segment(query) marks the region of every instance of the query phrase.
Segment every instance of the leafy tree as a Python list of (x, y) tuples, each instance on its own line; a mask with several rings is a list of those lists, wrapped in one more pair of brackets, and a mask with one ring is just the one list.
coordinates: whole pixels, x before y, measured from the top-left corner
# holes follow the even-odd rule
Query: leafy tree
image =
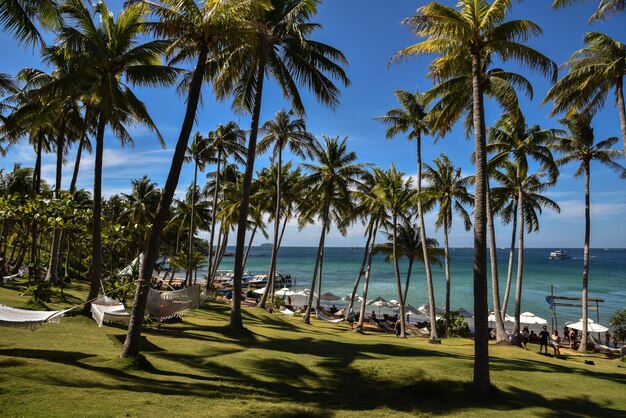
[[(623, 12), (626, 8), (626, 0), (598, 0), (598, 7), (596, 11), (590, 18), (591, 22), (599, 20), (604, 20), (609, 16), (613, 14), (617, 14)], [(579, 3), (584, 1), (588, 2), (590, 0), (553, 0), (552, 7), (556, 9), (565, 7), (570, 5), (574, 3)]]
[[(269, 0), (267, 9), (260, 8), (250, 21), (250, 29), (240, 46), (234, 53), (228, 54), (215, 66), (216, 84), (220, 97), (224, 97), (234, 92), (233, 106), (235, 110), (249, 112), (252, 116), (238, 226), (236, 243), (233, 293), (240, 294), (241, 288), (246, 228), (260, 117), (264, 83), (266, 77), (274, 79), (296, 113), (303, 115), (305, 110), (297, 85), (303, 85), (310, 89), (320, 102), (333, 108), (339, 103), (339, 90), (327, 74), (348, 85), (349, 81), (340, 65), (346, 63), (344, 55), (338, 50), (324, 43), (310, 39), (311, 34), (321, 26), (310, 21), (316, 15), (318, 0)], [(239, 298), (233, 298), (230, 325), (235, 328), (243, 328)]]
[(554, 148), (563, 155), (557, 160), (557, 164), (580, 163), (573, 175), (577, 177), (585, 175), (585, 231), (582, 280), (582, 312), (583, 326), (581, 344), (578, 350), (587, 351), (588, 288), (589, 268), (590, 259), (589, 252), (591, 227), (590, 210), (590, 188), (591, 166), (592, 161), (602, 164), (626, 177), (626, 170), (614, 160), (622, 156), (622, 152), (610, 148), (619, 141), (617, 137), (611, 137), (595, 143), (594, 131), (591, 126), (592, 116), (584, 113), (573, 115), (560, 121), (569, 132), (569, 136), (560, 138), (555, 142)]
[(310, 155), (315, 141), (314, 136), (307, 132), (305, 121), (301, 118), (291, 119), (294, 115), (293, 111), (286, 112), (283, 108), (275, 116), (275, 120), (269, 120), (261, 127), (261, 131), (264, 135), (257, 147), (257, 152), (264, 153), (273, 145), (273, 156), (276, 162), (276, 190), (274, 214), (274, 231), (268, 283), (262, 296), (259, 306), (264, 309), (268, 295), (273, 300), (279, 236), (281, 197), (281, 187), (282, 161), (283, 151), (287, 148), (294, 154), (302, 158)]
[(609, 324), (612, 328), (613, 334), (615, 335), (622, 341), (626, 340), (626, 309), (622, 309), (615, 312), (609, 319)]
[[(604, 105), (610, 91), (614, 90), (620, 121), (621, 133), (624, 146), (624, 150), (626, 154), (626, 108), (624, 96), (624, 78), (626, 74), (626, 45), (611, 38), (606, 34), (595, 32), (591, 32), (584, 35), (585, 47), (573, 53), (566, 65), (569, 69), (569, 73), (556, 83), (547, 93), (544, 103), (550, 100), (554, 101), (553, 115), (557, 113), (566, 112), (566, 118), (576, 113), (587, 113), (596, 114)], [(626, 3), (622, 0), (622, 7)]]
[(39, 27), (50, 29), (57, 27), (60, 22), (60, 18), (58, 10), (58, 2), (51, 0), (5, 0), (0, 3), (0, 25), (3, 29), (16, 37), (20, 43), (29, 46), (34, 46), (37, 44), (46, 44)]
[[(476, 180), (474, 215), (474, 283), (475, 343), (474, 386), (484, 394), (491, 390), (489, 374), (488, 349), (486, 242), (486, 189), (487, 185), (484, 95), (488, 91), (495, 95), (498, 89), (501, 97), (508, 97), (509, 107), (518, 104), (515, 96), (507, 86), (512, 84), (527, 89), (528, 85), (522, 78), (501, 71), (500, 78), (487, 79), (487, 65), (497, 58), (504, 63), (512, 60), (520, 62), (529, 67), (538, 69), (542, 74), (555, 76), (557, 66), (543, 55), (522, 43), (532, 36), (540, 34), (541, 30), (536, 24), (525, 20), (504, 21), (512, 3), (508, 0), (489, 1), (483, 0), (459, 0), (457, 9), (432, 2), (418, 9), (417, 14), (406, 19), (404, 23), (410, 27), (417, 36), (426, 39), (399, 52), (396, 59), (410, 55), (429, 54), (439, 54), (430, 67), (430, 75), (444, 90), (434, 94), (450, 92), (435, 113), (433, 124), (436, 129), (444, 133), (464, 112), (468, 117), (465, 124), (468, 130), (473, 127), (475, 140)], [(490, 81), (498, 86), (488, 87)], [(501, 83), (502, 78), (510, 83)], [(471, 90), (467, 82), (471, 79)], [(466, 107), (469, 100), (471, 108)]]

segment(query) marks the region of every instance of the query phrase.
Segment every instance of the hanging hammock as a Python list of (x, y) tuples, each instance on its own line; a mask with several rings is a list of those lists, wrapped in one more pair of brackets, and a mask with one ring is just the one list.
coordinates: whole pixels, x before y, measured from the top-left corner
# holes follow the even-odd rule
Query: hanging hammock
[(58, 323), (63, 315), (76, 307), (74, 307), (60, 311), (36, 311), (21, 309), (0, 305), (0, 326), (9, 327), (28, 329), (32, 331), (47, 322)]
[(95, 320), (99, 327), (102, 327), (104, 323), (115, 323), (128, 326), (130, 318), (130, 311), (126, 309), (123, 303), (118, 302), (107, 296), (103, 296), (91, 302), (91, 310), (92, 318)]
[(3, 284), (8, 282), (21, 275), (22, 274), (19, 273), (15, 274), (7, 276), (3, 276), (2, 281), (3, 279)]
[(198, 308), (200, 304), (202, 296), (200, 292), (200, 286), (194, 286), (174, 291), (159, 292), (151, 288), (149, 290), (146, 311), (150, 316), (162, 319), (169, 319), (185, 315), (189, 310)]

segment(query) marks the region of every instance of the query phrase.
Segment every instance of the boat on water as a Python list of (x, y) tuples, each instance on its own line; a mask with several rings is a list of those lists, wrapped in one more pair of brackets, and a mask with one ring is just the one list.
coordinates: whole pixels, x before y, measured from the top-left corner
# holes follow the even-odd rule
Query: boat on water
[(551, 252), (550, 251), (549, 259), (552, 260), (556, 260), (571, 259), (571, 257), (567, 251), (561, 250), (556, 250)]
[[(248, 284), (251, 287), (264, 287), (267, 285), (269, 276), (268, 274), (258, 274), (251, 279)], [(292, 277), (289, 275), (276, 274), (275, 288), (276, 287), (280, 288), (285, 287), (289, 287), (293, 286)]]

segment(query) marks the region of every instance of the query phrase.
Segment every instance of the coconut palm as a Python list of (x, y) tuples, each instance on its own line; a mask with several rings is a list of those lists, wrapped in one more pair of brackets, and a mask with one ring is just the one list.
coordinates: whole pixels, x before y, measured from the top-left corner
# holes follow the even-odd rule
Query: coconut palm
[[(550, 208), (558, 213), (561, 209), (556, 202), (540, 194), (556, 183), (541, 172), (534, 174), (529, 174), (526, 168), (521, 167), (517, 162), (507, 161), (502, 163), (502, 171), (494, 171), (492, 176), (494, 180), (503, 185), (503, 189), (493, 188), (493, 195), (496, 201), (501, 194), (507, 195), (513, 191), (517, 200), (516, 204), (518, 212), (519, 226), (518, 255), (518, 266), (516, 286), (515, 311), (514, 333), (520, 333), (520, 323), (524, 251), (524, 231), (530, 232), (539, 230), (539, 216), (542, 212), (542, 208)], [(493, 208), (498, 211), (498, 204)], [(547, 177), (548, 181), (543, 180)]]
[(178, 182), (188, 143), (195, 119), (202, 86), (206, 79), (207, 59), (220, 49), (232, 45), (231, 41), (252, 9), (263, 2), (243, 1), (208, 0), (201, 3), (172, 0), (162, 0), (157, 2), (145, 2), (154, 16), (159, 20), (148, 25), (156, 35), (166, 37), (171, 41), (167, 51), (172, 65), (195, 59), (195, 66), (189, 78), (185, 115), (177, 141), (169, 172), (161, 197), (150, 235), (139, 277), (140, 282), (135, 295), (128, 332), (121, 355), (124, 358), (137, 356), (139, 352), (139, 344), (152, 269), (158, 257), (161, 237)]
[[(488, 129), (489, 142), (487, 146), (487, 151), (491, 156), (489, 166), (493, 169), (497, 168), (502, 162), (510, 158), (515, 162), (521, 171), (528, 172), (529, 158), (540, 164), (540, 170), (548, 174), (549, 182), (555, 182), (559, 174), (558, 168), (549, 145), (561, 131), (556, 129), (543, 129), (538, 125), (528, 126), (522, 112), (504, 113), (493, 128)], [(501, 315), (504, 319), (508, 303), (512, 279), (513, 263), (517, 222), (517, 211), (514, 209), (519, 207), (519, 195), (513, 198), (512, 207), (509, 203), (506, 219), (507, 223), (512, 219), (513, 224), (506, 285)]]
[[(508, 80), (509, 85), (525, 88), (529, 86), (520, 78), (501, 71), (500, 78), (485, 78), (487, 65), (497, 58), (504, 63), (512, 60), (520, 62), (531, 68), (538, 69), (542, 74), (554, 76), (556, 72), (556, 65), (543, 55), (522, 43), (532, 36), (540, 34), (541, 28), (527, 20), (504, 21), (512, 4), (511, 0), (501, 0), (489, 3), (485, 0), (460, 0), (457, 4), (458, 9), (432, 2), (418, 9), (416, 15), (405, 19), (404, 23), (412, 29), (417, 36), (426, 39), (399, 52), (395, 58), (411, 55), (430, 54), (440, 55), (431, 63), (430, 74), (438, 83), (458, 79), (456, 94), (448, 95), (449, 100), (442, 103), (443, 111), (439, 111), (433, 123), (438, 130), (448, 128), (465, 112), (469, 117), (467, 127), (473, 127), (475, 140), (476, 180), (474, 215), (474, 286), (475, 344), (474, 386), (483, 393), (491, 390), (489, 373), (488, 348), (486, 244), (486, 186), (487, 182), (485, 145), (486, 141), (484, 103), (485, 92), (491, 89), (491, 94), (497, 97), (497, 92), (512, 91), (500, 80)], [(471, 104), (471, 111), (467, 112), (468, 99)], [(468, 77), (471, 81), (471, 90), (467, 82)], [(494, 85), (486, 87), (491, 81)]]
[(445, 312), (450, 313), (450, 285), (451, 281), (450, 272), (449, 234), (453, 220), (453, 213), (457, 214), (463, 222), (466, 231), (471, 230), (471, 217), (463, 205), (471, 205), (473, 202), (471, 194), (467, 192), (467, 187), (470, 183), (470, 177), (462, 177), (461, 172), (461, 167), (455, 168), (446, 155), (442, 154), (434, 160), (435, 168), (425, 164), (424, 178), (428, 184), (424, 192), (426, 198), (435, 201), (439, 206), (435, 226), (439, 228), (443, 227), (444, 235), (445, 268), (446, 278), (446, 293)]
[[(321, 296), (324, 249), (326, 234), (334, 223), (342, 234), (346, 234), (346, 229), (350, 222), (354, 209), (351, 191), (361, 175), (365, 164), (357, 163), (357, 153), (347, 150), (347, 138), (341, 140), (337, 137), (333, 138), (323, 135), (324, 145), (318, 143), (311, 152), (316, 164), (303, 163), (302, 165), (308, 175), (303, 181), (304, 186), (308, 191), (309, 200), (301, 206), (300, 224), (317, 218), (322, 227), (311, 285), (311, 294), (308, 299), (306, 311), (303, 317), (304, 323), (310, 323), (310, 314), (315, 293)], [(318, 296), (317, 301), (318, 310), (320, 301)]]
[[(603, 107), (610, 91), (614, 90), (620, 120), (621, 134), (626, 154), (626, 108), (624, 96), (624, 78), (626, 74), (626, 44), (613, 39), (606, 34), (595, 32), (585, 33), (584, 39), (585, 47), (573, 53), (566, 65), (569, 69), (569, 73), (556, 83), (548, 92), (543, 102), (554, 101), (554, 108), (551, 114), (566, 112), (566, 118), (576, 113), (588, 113), (595, 114)], [(622, 6), (626, 3), (622, 1)]]
[[(405, 300), (402, 288), (399, 266), (399, 259), (401, 256), (398, 244), (398, 227), (400, 218), (407, 213), (415, 202), (416, 198), (415, 192), (412, 188), (412, 178), (404, 179), (404, 173), (400, 172), (393, 166), (389, 169), (384, 171), (378, 182), (374, 186), (372, 191), (382, 206), (386, 208), (390, 215), (391, 230), (392, 232), (392, 254), (398, 294), (399, 306), (399, 315), (401, 323), (401, 331), (400, 336), (405, 338), (406, 334)], [(431, 327), (431, 341), (438, 340), (437, 336), (436, 327)]]
[[(426, 119), (426, 102), (423, 95), (420, 95), (417, 91), (413, 94), (402, 90), (396, 90), (395, 95), (402, 107), (388, 111), (386, 115), (377, 118), (388, 126), (386, 137), (391, 138), (399, 133), (408, 133), (408, 140), (415, 139), (417, 151), (417, 190), (418, 196), (422, 196), (422, 165), (421, 142), (422, 134), (429, 134), (429, 130)], [(434, 293), (431, 269), (429, 259), (426, 254), (427, 248), (423, 247), (423, 257), (426, 274), (427, 289), (429, 294), (430, 316), (435, 318), (435, 308)], [(417, 199), (417, 212), (420, 225), (419, 231), (422, 235), (421, 240), (426, 243), (426, 238), (425, 223), (423, 218), (424, 212), (422, 199)], [(436, 329), (433, 335), (431, 331), (431, 341), (436, 340)]]
[[(233, 292), (237, 295), (241, 290), (245, 237), (251, 183), (253, 174), (264, 82), (266, 77), (275, 80), (296, 113), (303, 115), (305, 111), (298, 85), (306, 86), (322, 104), (335, 108), (339, 100), (339, 90), (327, 75), (336, 78), (346, 86), (350, 83), (340, 64), (346, 64), (345, 56), (335, 48), (310, 38), (319, 25), (311, 22), (311, 18), (316, 15), (319, 0), (269, 0), (270, 8), (261, 11), (252, 19), (249, 33), (235, 53), (225, 55), (223, 60), (218, 60), (214, 70), (217, 77), (215, 83), (221, 97), (225, 97), (234, 92), (233, 106), (235, 110), (249, 112), (252, 117), (239, 219), (235, 252), (234, 281)], [(233, 298), (230, 326), (242, 329), (240, 302), (238, 298)]]
[(273, 301), (274, 284), (276, 269), (280, 221), (281, 197), (281, 180), (283, 151), (287, 148), (294, 154), (302, 158), (310, 155), (315, 140), (314, 136), (307, 132), (304, 118), (291, 119), (295, 112), (282, 109), (275, 116), (274, 120), (268, 120), (261, 128), (261, 133), (265, 135), (260, 141), (257, 147), (257, 152), (261, 154), (266, 152), (273, 144), (273, 156), (276, 162), (276, 192), (274, 214), (274, 233), (268, 282), (259, 304), (260, 308), (265, 308), (265, 304), (268, 294)]
[[(94, 299), (97, 295), (100, 284), (102, 265), (101, 215), (102, 209), (102, 170), (105, 126), (110, 127), (123, 144), (133, 140), (125, 125), (131, 123), (140, 123), (155, 131), (159, 140), (164, 143), (144, 104), (135, 95), (128, 84), (143, 85), (169, 85), (175, 81), (178, 73), (176, 69), (158, 64), (166, 44), (162, 41), (139, 42), (143, 34), (143, 26), (146, 9), (140, 4), (129, 5), (121, 11), (116, 19), (103, 2), (97, 3), (89, 10), (81, 0), (68, 0), (61, 8), (68, 22), (59, 30), (55, 46), (48, 51), (49, 59), (64, 57), (73, 63), (70, 74), (50, 84), (56, 91), (65, 91), (71, 87), (82, 90), (81, 98), (97, 115), (97, 125), (94, 174), (92, 259), (90, 272), (91, 282), (87, 301)], [(89, 302), (84, 309), (89, 312)]]
[[(215, 180), (213, 190), (213, 214), (217, 213), (220, 188), (221, 172), (222, 166), (227, 164), (229, 157), (235, 162), (240, 164), (244, 164), (244, 157), (246, 153), (245, 140), (245, 132), (238, 126), (236, 122), (232, 121), (225, 125), (219, 124), (215, 130), (209, 132), (207, 139), (209, 147), (212, 151), (214, 159), (213, 163), (216, 163)], [(212, 281), (211, 271), (217, 271), (216, 265), (213, 261), (213, 247), (215, 235), (214, 233), (216, 224), (217, 217), (214, 216), (211, 222), (209, 243), (208, 266), (209, 279), (207, 283)]]
[[(421, 232), (418, 225), (411, 222), (409, 218), (405, 217), (397, 224), (396, 237), (396, 253), (400, 258), (406, 257), (408, 261), (407, 271), (404, 289), (402, 297), (403, 302), (406, 306), (408, 292), (413, 266), (416, 261), (424, 262), (424, 258), (421, 239)], [(442, 266), (441, 257), (445, 255), (445, 251), (439, 248), (438, 240), (431, 238), (427, 238), (427, 253), (431, 264)], [(374, 254), (386, 254), (385, 262), (390, 263), (394, 261), (393, 256), (393, 233), (387, 232), (387, 243), (377, 245), (374, 250)]]
[(130, 228), (137, 232), (135, 257), (138, 257), (143, 252), (145, 245), (146, 235), (153, 220), (159, 198), (160, 191), (156, 184), (145, 175), (141, 178), (131, 180), (131, 194), (122, 194), (127, 208), (121, 213), (121, 217), (126, 219)]
[[(623, 12), (626, 8), (626, 0), (598, 0), (598, 8), (590, 18), (590, 21), (604, 20), (609, 16), (613, 14), (617, 14)], [(590, 0), (553, 0), (552, 7), (556, 9), (568, 6), (574, 3), (587, 2)]]
[(58, 2), (53, 0), (5, 0), (0, 3), (0, 25), (6, 31), (11, 33), (22, 44), (33, 47), (38, 44), (45, 45), (45, 41), (39, 28), (50, 29), (57, 27), (60, 21), (58, 9)]
[(589, 264), (590, 260), (589, 253), (591, 226), (590, 213), (590, 179), (592, 162), (597, 162), (626, 177), (626, 169), (614, 160), (621, 157), (621, 152), (610, 148), (619, 141), (617, 137), (611, 137), (595, 143), (594, 130), (591, 126), (592, 117), (590, 114), (580, 113), (560, 120), (570, 135), (555, 141), (554, 148), (563, 155), (557, 159), (557, 164), (580, 163), (573, 175), (577, 177), (585, 175), (585, 236), (582, 281), (582, 310), (583, 326), (581, 344), (579, 350), (585, 352), (587, 348), (588, 290)]

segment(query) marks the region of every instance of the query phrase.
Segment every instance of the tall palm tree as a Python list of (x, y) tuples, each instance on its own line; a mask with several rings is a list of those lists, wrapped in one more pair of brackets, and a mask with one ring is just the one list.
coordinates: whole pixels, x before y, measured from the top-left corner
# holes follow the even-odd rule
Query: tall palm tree
[(208, 0), (202, 3), (190, 2), (180, 2), (176, 0), (162, 0), (158, 2), (146, 2), (151, 11), (159, 20), (149, 25), (157, 36), (164, 36), (172, 41), (167, 50), (171, 65), (195, 59), (195, 66), (189, 78), (185, 115), (177, 141), (169, 172), (161, 197), (155, 217), (144, 258), (144, 262), (140, 269), (139, 282), (135, 295), (128, 332), (121, 355), (124, 358), (137, 356), (152, 270), (158, 256), (161, 236), (178, 182), (188, 143), (195, 119), (202, 86), (206, 79), (207, 59), (223, 47), (227, 47), (241, 27), (243, 21), (249, 15), (250, 10), (263, 2), (243, 1)]
[[(235, 253), (234, 280), (233, 293), (240, 294), (243, 271), (243, 255), (251, 183), (253, 174), (264, 82), (266, 77), (274, 79), (295, 112), (302, 115), (306, 112), (297, 85), (307, 86), (320, 102), (333, 108), (339, 103), (339, 90), (327, 75), (336, 78), (346, 86), (350, 83), (340, 64), (346, 64), (345, 56), (338, 50), (324, 43), (310, 39), (311, 34), (321, 26), (310, 21), (316, 14), (319, 0), (269, 0), (270, 7), (260, 11), (251, 21), (248, 35), (235, 53), (226, 55), (215, 67), (216, 83), (220, 96), (226, 97), (231, 91), (235, 92), (233, 106), (236, 110), (250, 113), (252, 117), (245, 171), (243, 192), (239, 217)], [(233, 297), (230, 325), (235, 328), (242, 328), (240, 299)]]
[[(451, 126), (464, 112), (469, 116), (467, 128), (473, 127), (475, 140), (476, 180), (474, 215), (474, 284), (475, 344), (474, 385), (479, 391), (485, 393), (491, 390), (489, 373), (488, 348), (486, 244), (486, 187), (487, 183), (486, 162), (486, 139), (484, 105), (485, 86), (491, 82), (498, 85), (490, 87), (493, 94), (509, 90), (500, 80), (506, 80), (518, 87), (529, 87), (521, 79), (500, 71), (500, 78), (486, 79), (486, 65), (496, 58), (505, 63), (512, 60), (524, 63), (528, 67), (538, 69), (542, 74), (555, 76), (557, 66), (545, 56), (522, 43), (532, 36), (540, 34), (542, 30), (535, 24), (527, 20), (505, 21), (506, 16), (512, 5), (512, 0), (501, 0), (490, 2), (483, 0), (460, 0), (457, 4), (458, 9), (432, 2), (418, 9), (416, 15), (408, 18), (403, 22), (419, 37), (426, 39), (399, 52), (397, 58), (409, 55), (432, 54), (440, 55), (431, 63), (430, 74), (438, 83), (457, 79), (463, 73), (459, 83), (458, 95), (449, 96), (450, 100), (442, 104), (450, 107), (438, 113), (438, 120), (434, 125)], [(469, 113), (466, 106), (468, 100), (472, 103)], [(468, 77), (471, 81), (471, 90), (467, 82)]]
[[(520, 111), (503, 114), (493, 128), (488, 129), (489, 141), (487, 145), (487, 153), (491, 155), (489, 163), (490, 168), (495, 169), (510, 158), (515, 162), (520, 171), (527, 173), (529, 169), (529, 158), (540, 164), (540, 170), (548, 174), (548, 181), (554, 183), (559, 175), (559, 171), (551, 150), (549, 146), (554, 139), (562, 131), (555, 129), (543, 129), (538, 125), (528, 126), (524, 117)], [(520, 195), (513, 197), (513, 207), (509, 204), (506, 220), (512, 219), (513, 225), (508, 267), (506, 287), (501, 315), (504, 319), (508, 302), (512, 280), (513, 262), (517, 221), (517, 214), (515, 209), (520, 207)], [(518, 259), (518, 270), (520, 261)], [(502, 206), (502, 202), (498, 205)]]
[(581, 343), (579, 351), (587, 351), (588, 287), (590, 257), (589, 253), (591, 226), (590, 213), (590, 179), (592, 162), (597, 162), (626, 177), (626, 169), (614, 160), (621, 157), (621, 151), (610, 148), (619, 141), (617, 137), (611, 137), (595, 143), (594, 130), (591, 126), (592, 115), (581, 113), (559, 120), (570, 133), (567, 137), (560, 138), (554, 143), (554, 148), (563, 155), (556, 161), (561, 165), (572, 163), (580, 163), (573, 175), (577, 177), (585, 175), (585, 236), (582, 281), (582, 310), (583, 326)]
[[(69, 0), (61, 6), (68, 23), (59, 30), (55, 46), (49, 50), (50, 59), (65, 57), (73, 63), (72, 73), (50, 84), (59, 91), (77, 87), (82, 91), (81, 100), (97, 113), (97, 126), (94, 174), (92, 259), (90, 288), (87, 301), (96, 298), (100, 286), (102, 263), (101, 215), (102, 209), (102, 171), (105, 127), (109, 126), (123, 144), (133, 140), (125, 126), (129, 123), (142, 123), (155, 132), (162, 144), (162, 138), (143, 103), (136, 96), (127, 84), (144, 85), (169, 85), (175, 81), (178, 73), (176, 69), (158, 64), (166, 44), (162, 41), (139, 42), (144, 33), (143, 25), (146, 8), (140, 4), (129, 5), (121, 11), (116, 20), (103, 1), (88, 9), (81, 0)], [(89, 304), (85, 304), (85, 312), (89, 312)]]
[[(191, 213), (189, 223), (189, 237), (188, 260), (193, 260), (194, 248), (193, 243), (195, 235), (195, 215), (194, 217), (197, 187), (197, 178), (198, 170), (203, 172), (207, 162), (212, 156), (211, 150), (208, 145), (207, 139), (200, 134), (200, 132), (196, 132), (191, 144), (188, 148), (186, 160), (194, 162), (194, 173), (193, 182), (191, 188)], [(190, 283), (187, 280), (190, 281), (193, 274), (190, 263), (190, 268), (186, 269), (186, 285)]]
[(274, 208), (274, 231), (268, 283), (262, 296), (259, 306), (264, 309), (268, 294), (273, 301), (277, 257), (280, 221), (281, 197), (281, 180), (283, 151), (287, 148), (294, 154), (302, 158), (311, 154), (315, 139), (306, 129), (305, 119), (301, 118), (291, 119), (295, 112), (282, 109), (275, 115), (274, 120), (268, 120), (261, 128), (261, 132), (264, 136), (257, 146), (257, 153), (265, 153), (273, 144), (273, 155), (277, 166), (275, 207)]
[[(215, 130), (209, 132), (207, 139), (208, 143), (212, 150), (216, 165), (214, 188), (213, 189), (213, 213), (217, 214), (218, 206), (218, 199), (220, 192), (220, 182), (222, 174), (222, 165), (226, 165), (230, 157), (237, 163), (243, 164), (246, 152), (245, 141), (245, 132), (240, 128), (236, 122), (232, 121), (225, 125), (219, 124)], [(214, 233), (216, 224), (217, 216), (215, 214), (211, 221), (209, 244), (208, 265), (209, 279), (207, 283), (211, 282), (213, 278), (210, 273), (217, 270), (216, 265), (213, 261), (213, 247), (215, 235)]]
[[(610, 91), (614, 90), (620, 120), (621, 134), (626, 154), (626, 108), (624, 96), (624, 78), (626, 74), (626, 44), (613, 39), (606, 34), (595, 32), (585, 33), (584, 39), (585, 47), (573, 53), (566, 65), (569, 69), (569, 73), (556, 83), (547, 93), (544, 103), (550, 100), (554, 101), (553, 115), (557, 113), (566, 112), (566, 118), (576, 113), (588, 113), (595, 114), (603, 107)], [(623, 0), (622, 6), (626, 4)]]
[[(417, 91), (413, 94), (402, 90), (396, 90), (395, 95), (402, 107), (388, 111), (386, 115), (377, 118), (390, 127), (386, 133), (386, 138), (391, 138), (399, 133), (408, 133), (408, 140), (415, 139), (417, 151), (417, 192), (420, 197), (417, 201), (417, 210), (420, 226), (419, 231), (422, 235), (422, 242), (426, 242), (426, 236), (423, 205), (422, 198), (422, 164), (421, 141), (422, 134), (429, 134), (429, 130), (426, 118), (427, 114), (426, 109), (427, 105), (423, 95), (420, 95)], [(430, 314), (431, 318), (435, 318), (435, 311), (434, 292), (431, 268), (426, 247), (422, 247), (424, 264), (426, 273), (426, 279), (429, 296)], [(436, 341), (436, 329), (431, 335), (430, 342)]]
[(58, 9), (58, 2), (54, 0), (5, 0), (0, 3), (0, 25), (4, 30), (13, 34), (21, 44), (28, 46), (34, 46), (38, 44), (44, 45), (45, 41), (39, 28), (50, 29), (57, 27), (60, 22), (60, 17)]
[[(520, 333), (520, 323), (524, 252), (524, 230), (530, 232), (539, 230), (539, 215), (544, 207), (560, 213), (560, 208), (556, 202), (540, 194), (556, 183), (541, 172), (534, 174), (529, 174), (526, 168), (520, 167), (519, 163), (505, 160), (502, 164), (502, 171), (493, 171), (493, 179), (502, 185), (502, 189), (497, 187), (493, 189), (493, 195), (496, 201), (500, 195), (504, 194), (505, 196), (513, 191), (517, 200), (515, 204), (518, 211), (519, 227), (518, 250), (518, 265), (516, 287), (514, 333)], [(543, 181), (546, 176), (549, 181)], [(494, 209), (498, 210), (497, 203)]]
[(318, 144), (311, 153), (316, 164), (303, 163), (304, 170), (309, 174), (304, 180), (304, 187), (309, 190), (306, 206), (301, 209), (301, 219), (308, 220), (319, 219), (322, 228), (319, 241), (315, 267), (311, 283), (311, 293), (307, 302), (307, 308), (302, 320), (306, 323), (310, 323), (310, 315), (313, 301), (317, 290), (317, 308), (319, 308), (319, 298), (321, 294), (322, 273), (325, 241), (326, 235), (332, 224), (336, 225), (340, 231), (345, 234), (354, 209), (351, 192), (362, 174), (364, 164), (358, 162), (356, 152), (347, 150), (347, 137), (340, 141), (338, 137), (333, 138), (323, 135), (324, 145)]
[[(626, 8), (626, 0), (598, 0), (599, 4), (597, 9), (594, 13), (590, 18), (591, 22), (599, 20), (604, 20), (609, 16), (613, 14), (617, 14), (623, 12)], [(583, 1), (587, 2), (590, 0), (553, 0), (552, 7), (556, 9), (571, 5), (571, 4), (576, 3), (583, 2)]]
[[(406, 305), (408, 292), (413, 266), (416, 260), (424, 263), (420, 229), (418, 225), (411, 222), (409, 218), (403, 216), (397, 227), (396, 234), (396, 253), (400, 258), (405, 257), (408, 259), (408, 264), (404, 290), (402, 296), (403, 303)], [(442, 266), (441, 257), (446, 252), (440, 249), (437, 240), (432, 238), (427, 238), (426, 245), (430, 263), (435, 265)], [(393, 230), (392, 233), (387, 232), (387, 243), (376, 245), (374, 252), (376, 254), (386, 254), (385, 263), (394, 262), (393, 254)]]
[(457, 214), (463, 222), (466, 231), (471, 230), (471, 217), (463, 205), (471, 205), (474, 197), (466, 190), (470, 182), (470, 177), (462, 177), (461, 172), (461, 167), (455, 168), (446, 155), (442, 154), (434, 160), (435, 168), (425, 164), (424, 178), (428, 184), (425, 190), (425, 198), (434, 200), (439, 206), (435, 226), (439, 228), (443, 227), (444, 235), (445, 268), (446, 280), (446, 292), (445, 313), (450, 312), (450, 285), (451, 281), (450, 270), (449, 234), (453, 220), (453, 213)]
[[(398, 243), (398, 227), (400, 217), (405, 216), (415, 202), (416, 198), (415, 192), (412, 188), (412, 178), (404, 179), (404, 173), (400, 172), (393, 165), (389, 170), (385, 170), (373, 189), (373, 193), (390, 214), (392, 235), (392, 255), (397, 287), (400, 313), (401, 329), (400, 337), (406, 337), (405, 299), (402, 288), (399, 266), (400, 253)], [(430, 341), (438, 340), (437, 336), (436, 327), (432, 326)]]

